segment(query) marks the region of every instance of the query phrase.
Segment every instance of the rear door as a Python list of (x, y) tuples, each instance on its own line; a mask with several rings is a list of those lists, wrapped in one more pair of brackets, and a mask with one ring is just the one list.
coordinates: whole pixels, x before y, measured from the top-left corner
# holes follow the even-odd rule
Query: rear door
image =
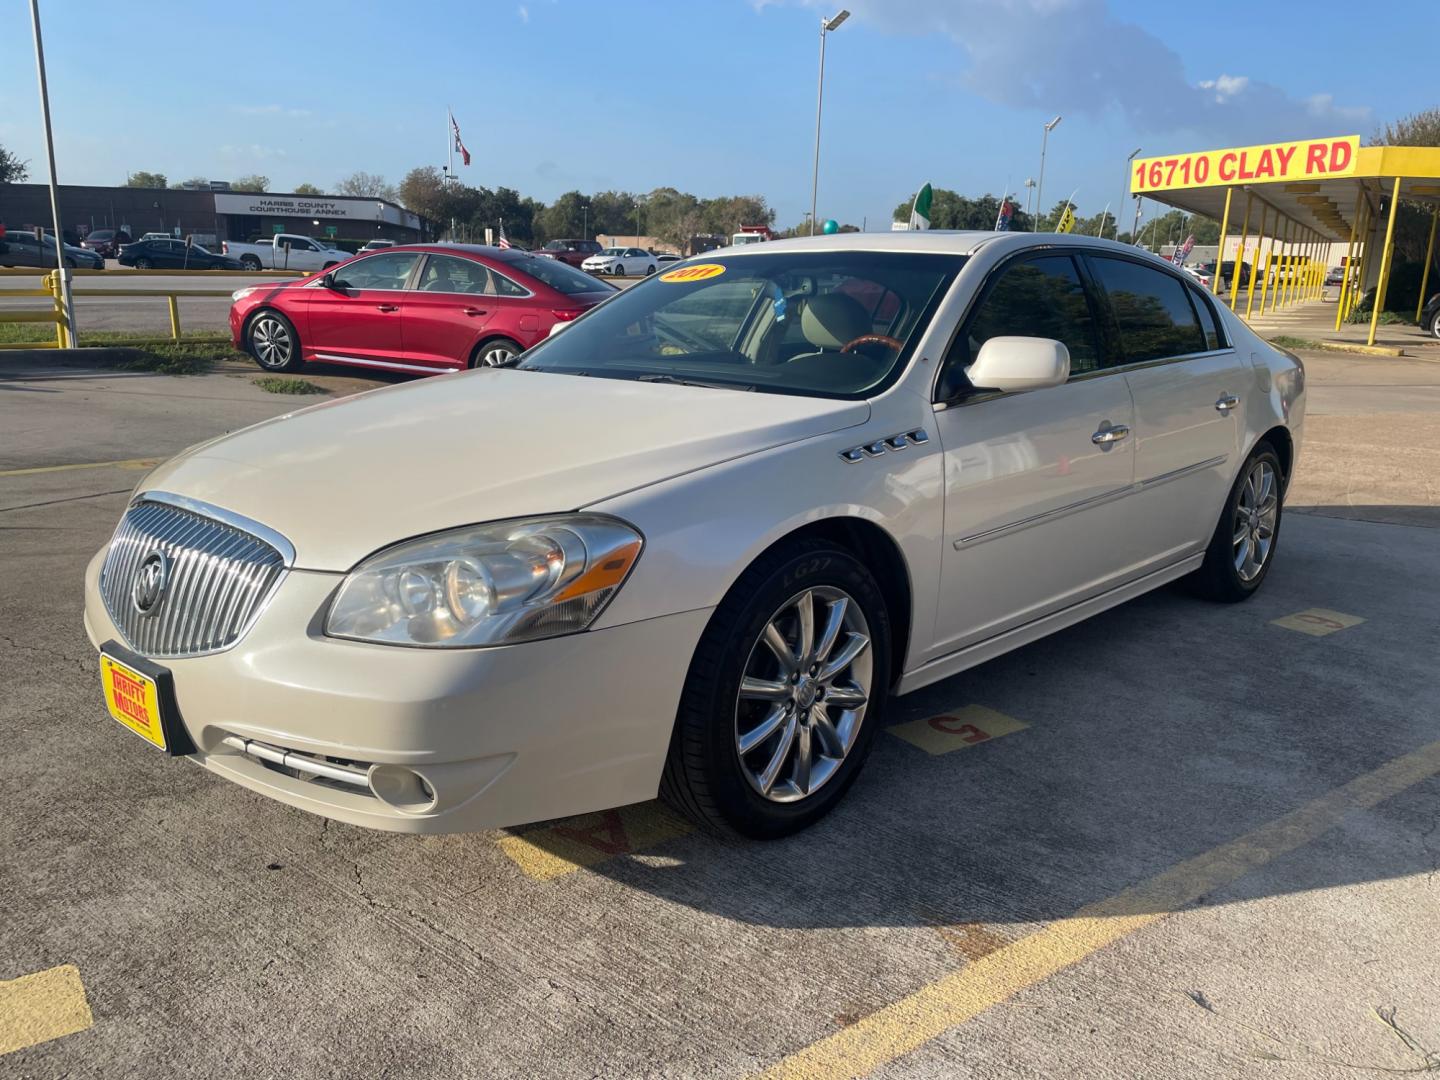
[[(406, 301), (406, 343), (409, 360), (437, 367), (462, 368), (469, 365), (475, 346), (484, 339), (503, 336), (526, 347), (534, 340), (537, 321), (530, 291), (487, 264), (461, 256), (429, 254)], [(521, 328), (527, 321), (531, 324), (528, 332)]]
[(406, 361), (404, 324), (406, 291), (422, 255), (415, 251), (382, 252), (358, 258), (331, 271), (328, 286), (319, 284), (299, 290), (307, 298), (306, 327), (300, 331), (307, 358), (402, 370), (425, 371), (428, 367)]
[(1156, 568), (1202, 550), (1208, 542), (1238, 463), (1241, 395), (1253, 384), (1253, 374), (1229, 342), (1222, 339), (1220, 325), (1209, 296), (1181, 276), (1145, 262), (1120, 256), (1089, 255), (1086, 260), (1109, 309), (1111, 333), (1107, 362), (1123, 371), (1137, 408), (1134, 435), (1136, 466), (1135, 526)]
[[(1105, 368), (1098, 307), (1070, 253), (1026, 254), (1002, 265), (991, 276), (946, 357), (941, 370), (936, 418), (945, 459), (945, 494), (941, 597), (935, 636), (935, 655), (963, 648), (1099, 594), (1131, 577), (1137, 549), (1126, 531), (1134, 466), (1131, 396), (1123, 375)], [(999, 394), (976, 391), (963, 373), (986, 340), (1009, 335), (1051, 338), (1065, 343), (1071, 355), (1071, 378), (1061, 386), (1028, 392)]]

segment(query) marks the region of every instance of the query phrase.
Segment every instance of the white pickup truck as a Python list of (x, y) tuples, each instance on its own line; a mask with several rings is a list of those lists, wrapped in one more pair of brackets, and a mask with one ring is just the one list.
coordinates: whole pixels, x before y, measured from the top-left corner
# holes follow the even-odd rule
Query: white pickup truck
[(238, 259), (250, 270), (271, 269), (289, 269), (305, 271), (316, 271), (326, 269), (351, 257), (349, 252), (327, 246), (321, 241), (295, 234), (277, 234), (270, 239), (254, 243), (224, 242), (221, 251)]

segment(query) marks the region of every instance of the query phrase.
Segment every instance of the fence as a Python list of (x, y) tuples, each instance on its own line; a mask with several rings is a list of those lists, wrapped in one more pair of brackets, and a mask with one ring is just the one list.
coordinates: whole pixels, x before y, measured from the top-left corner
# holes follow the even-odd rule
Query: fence
[[(0, 307), (0, 323), (52, 323), (55, 327), (55, 342), (0, 342), (0, 349), (38, 349), (76, 347), (80, 344), (76, 332), (66, 316), (63, 287), (58, 270), (42, 274), (39, 268), (0, 268), (0, 278), (41, 278), (42, 288), (0, 288), (0, 298), (27, 297), (44, 298), (50, 301), (49, 306), (33, 310), (13, 310)], [(146, 337), (126, 338), (124, 344), (144, 345), (183, 340), (190, 343), (222, 343), (230, 339), (225, 334), (182, 336), (179, 301), (183, 298), (230, 297), (234, 289), (94, 288), (78, 288), (71, 284), (71, 296), (165, 298), (168, 305), (171, 328), (170, 337)], [(71, 279), (100, 275), (111, 281), (123, 274), (127, 282), (132, 276), (136, 279), (175, 277), (189, 278), (215, 276), (216, 271), (190, 270), (100, 271), (102, 270), (65, 270)], [(263, 271), (261, 278), (308, 276), (308, 271)]]

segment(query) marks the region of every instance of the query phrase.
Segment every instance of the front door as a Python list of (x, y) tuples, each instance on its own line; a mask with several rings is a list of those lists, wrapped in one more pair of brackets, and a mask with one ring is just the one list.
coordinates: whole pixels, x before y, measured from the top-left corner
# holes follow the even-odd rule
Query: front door
[[(1049, 253), (1009, 262), (996, 271), (960, 332), (942, 368), (939, 399), (950, 404), (936, 415), (945, 459), (945, 500), (941, 592), (934, 657), (971, 645), (1100, 593), (1125, 580), (1138, 555), (1126, 533), (1134, 468), (1132, 402), (1125, 378), (1102, 367), (1096, 308), (1070, 255)], [(1065, 343), (1071, 355), (1071, 379), (1061, 387), (998, 395), (971, 387), (963, 373), (986, 339), (1010, 335), (1052, 338)]]
[(1086, 256), (1095, 280), (1113, 316), (1113, 363), (1122, 365), (1135, 403), (1136, 521), (1155, 568), (1202, 551), (1209, 540), (1238, 465), (1242, 394), (1254, 384), (1254, 375), (1233, 347), (1222, 340), (1211, 300), (1177, 274), (1122, 256)]
[(318, 284), (303, 290), (308, 296), (306, 327), (301, 332), (307, 358), (335, 361), (402, 370), (424, 370), (405, 361), (403, 322), (407, 286), (421, 254), (417, 252), (387, 252), (356, 259), (332, 270), (329, 287)]

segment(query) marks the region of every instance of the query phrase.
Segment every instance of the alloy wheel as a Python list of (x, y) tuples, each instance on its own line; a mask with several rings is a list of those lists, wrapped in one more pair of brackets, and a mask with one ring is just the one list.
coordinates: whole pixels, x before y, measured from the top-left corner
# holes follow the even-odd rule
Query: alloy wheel
[(1252, 466), (1239, 492), (1233, 523), (1233, 560), (1235, 569), (1241, 580), (1248, 583), (1255, 580), (1263, 569), (1272, 549), (1279, 508), (1279, 496), (1276, 472), (1269, 461), (1259, 460)]
[(759, 795), (772, 802), (791, 803), (813, 794), (836, 774), (856, 743), (871, 694), (873, 668), (870, 650), (871, 632), (860, 605), (840, 588), (824, 586), (803, 591), (785, 602), (767, 621), (746, 662), (735, 709), (735, 746), (745, 778)]
[(509, 363), (517, 354), (516, 350), (506, 342), (490, 344), (481, 354), (481, 366), (500, 367)]
[(288, 364), (293, 353), (294, 343), (287, 327), (277, 318), (270, 316), (263, 316), (256, 320), (251, 329), (251, 340), (256, 358), (262, 366), (280, 368)]

